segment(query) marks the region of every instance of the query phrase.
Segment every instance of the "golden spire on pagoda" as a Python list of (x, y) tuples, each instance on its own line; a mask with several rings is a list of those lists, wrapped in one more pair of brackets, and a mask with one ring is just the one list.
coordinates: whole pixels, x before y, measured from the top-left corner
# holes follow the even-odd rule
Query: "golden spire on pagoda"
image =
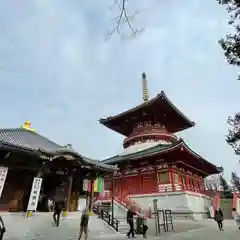
[(143, 101), (146, 102), (149, 100), (149, 96), (147, 82), (146, 74), (144, 73), (142, 73), (142, 93)]

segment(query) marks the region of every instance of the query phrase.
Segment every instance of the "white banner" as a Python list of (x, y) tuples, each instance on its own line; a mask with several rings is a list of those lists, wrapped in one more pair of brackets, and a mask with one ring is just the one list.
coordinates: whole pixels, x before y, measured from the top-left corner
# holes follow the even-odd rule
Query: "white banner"
[(42, 183), (42, 178), (37, 178), (35, 177), (33, 181), (31, 192), (29, 199), (27, 210), (30, 211), (36, 211), (37, 207), (40, 194), (41, 187)]
[(6, 167), (0, 167), (0, 197), (1, 197), (5, 183), (8, 171), (8, 168)]
[(83, 182), (83, 191), (88, 191), (88, 186), (89, 180), (88, 179), (84, 179)]

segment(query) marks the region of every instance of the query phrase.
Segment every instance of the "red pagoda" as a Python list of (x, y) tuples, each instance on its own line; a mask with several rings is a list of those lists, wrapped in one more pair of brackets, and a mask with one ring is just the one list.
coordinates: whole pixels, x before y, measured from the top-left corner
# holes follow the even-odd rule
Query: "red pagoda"
[[(176, 137), (176, 133), (192, 127), (196, 124), (188, 119), (167, 97), (163, 91), (154, 98), (149, 101), (146, 76), (144, 72), (142, 76), (143, 103), (125, 112), (104, 119), (100, 119), (100, 123), (109, 128), (125, 136), (123, 144), (123, 152), (113, 157), (103, 160), (105, 164), (118, 165), (119, 170), (114, 177), (115, 195), (122, 199), (127, 197), (145, 206), (151, 204), (153, 199), (159, 199), (163, 207), (168, 207), (182, 209), (190, 209), (195, 212), (205, 212), (207, 198), (203, 193), (205, 189), (204, 182), (205, 177), (209, 175), (219, 173), (219, 168), (206, 160), (187, 146), (183, 139)], [(105, 191), (111, 190), (110, 178), (105, 180)], [(194, 204), (197, 200), (199, 203), (197, 209), (193, 209), (189, 206)]]

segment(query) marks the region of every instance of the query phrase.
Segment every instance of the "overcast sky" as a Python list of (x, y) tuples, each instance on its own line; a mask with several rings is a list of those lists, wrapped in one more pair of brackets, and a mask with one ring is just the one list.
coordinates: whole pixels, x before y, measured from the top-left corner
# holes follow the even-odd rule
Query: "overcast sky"
[(227, 173), (237, 168), (237, 159), (232, 150), (224, 141), (228, 127), (226, 123), (228, 115), (240, 110), (239, 103), (240, 98), (239, 94), (240, 84), (237, 80), (237, 69), (228, 65), (225, 61), (223, 53), (217, 41), (230, 30), (227, 24), (227, 12), (213, 0), (169, 1), (148, 0), (144, 5), (138, 0), (129, 0), (129, 11), (139, 11), (133, 23), (135, 27), (144, 28), (144, 32), (135, 39), (125, 39), (128, 35), (127, 29), (124, 30), (125, 38), (115, 35), (110, 41), (106, 41), (106, 35), (115, 23), (112, 19), (117, 16), (117, 9), (113, 7), (114, 0), (67, 0), (34, 0), (30, 1), (2, 0), (0, 4), (0, 101), (1, 113), (0, 124), (1, 128), (12, 128), (20, 126), (25, 120), (30, 120), (39, 133), (60, 144), (71, 143), (75, 149), (87, 156), (102, 159), (121, 152), (124, 138), (100, 125), (98, 119), (113, 115), (141, 103), (141, 74), (144, 70), (147, 74), (150, 94), (154, 98), (162, 89), (174, 104), (196, 123), (195, 127), (186, 131), (181, 134), (192, 149), (208, 160), (218, 165), (222, 165)]

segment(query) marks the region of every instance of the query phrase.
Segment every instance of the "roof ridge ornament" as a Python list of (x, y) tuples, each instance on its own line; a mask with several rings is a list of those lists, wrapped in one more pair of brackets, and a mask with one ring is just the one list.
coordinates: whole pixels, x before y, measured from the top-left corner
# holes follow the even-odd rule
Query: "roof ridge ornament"
[(36, 132), (36, 130), (35, 129), (31, 127), (31, 122), (29, 121), (27, 121), (19, 127), (22, 129), (24, 129), (29, 131)]
[(143, 100), (144, 102), (148, 102), (149, 100), (149, 96), (147, 82), (146, 73), (142, 73), (142, 94)]

